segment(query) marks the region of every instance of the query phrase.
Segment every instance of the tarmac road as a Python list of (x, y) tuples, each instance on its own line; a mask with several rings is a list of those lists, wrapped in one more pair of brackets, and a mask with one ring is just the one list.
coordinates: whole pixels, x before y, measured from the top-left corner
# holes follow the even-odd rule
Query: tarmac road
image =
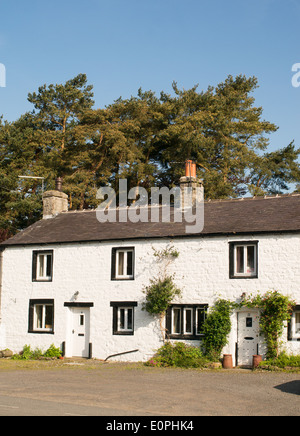
[(63, 365), (57, 368), (43, 369), (12, 369), (0, 366), (0, 416), (76, 416), (80, 415), (99, 416), (242, 416), (300, 416), (300, 373), (273, 373), (234, 369), (230, 370), (208, 371), (149, 368), (137, 365), (124, 364), (111, 362), (106, 364), (101, 363), (95, 364), (91, 367), (79, 364)]

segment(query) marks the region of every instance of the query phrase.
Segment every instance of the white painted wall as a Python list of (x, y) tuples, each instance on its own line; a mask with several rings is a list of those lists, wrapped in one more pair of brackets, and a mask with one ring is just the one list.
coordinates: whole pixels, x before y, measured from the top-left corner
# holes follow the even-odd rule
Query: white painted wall
[[(3, 254), (2, 321), (0, 331), (0, 340), (1, 348), (7, 347), (18, 353), (26, 343), (46, 350), (52, 342), (59, 347), (65, 340), (68, 354), (70, 334), (70, 309), (63, 304), (72, 301), (74, 293), (79, 291), (77, 302), (93, 302), (94, 306), (90, 308), (90, 341), (93, 348), (93, 357), (103, 359), (109, 355), (139, 348), (139, 352), (122, 356), (119, 360), (139, 361), (148, 359), (161, 345), (161, 335), (158, 321), (141, 309), (144, 299), (143, 288), (158, 271), (152, 248), (165, 248), (169, 242), (177, 248), (180, 254), (170, 267), (169, 271), (176, 274), (175, 281), (182, 290), (182, 298), (176, 302), (183, 303), (195, 303), (212, 305), (217, 298), (224, 298), (239, 302), (242, 293), (253, 294), (276, 290), (291, 297), (300, 305), (300, 271), (299, 267), (300, 249), (300, 237), (296, 235), (252, 235), (232, 237), (184, 238), (171, 241), (161, 240), (141, 240), (125, 242), (97, 242), (77, 244), (62, 244), (42, 246), (7, 247)], [(258, 279), (229, 279), (229, 241), (258, 240)], [(30, 299), (55, 299), (55, 334), (36, 334), (28, 333), (28, 311)], [(111, 281), (111, 247), (135, 246), (135, 279), (126, 281)], [(118, 336), (112, 334), (112, 312), (111, 301), (137, 301), (138, 305), (135, 309), (135, 330), (133, 336)], [(32, 251), (39, 249), (54, 249), (53, 282), (32, 282)], [(223, 351), (234, 355), (237, 332), (236, 314), (233, 314), (229, 345)], [(288, 342), (285, 346), (289, 352), (300, 353), (300, 342)]]

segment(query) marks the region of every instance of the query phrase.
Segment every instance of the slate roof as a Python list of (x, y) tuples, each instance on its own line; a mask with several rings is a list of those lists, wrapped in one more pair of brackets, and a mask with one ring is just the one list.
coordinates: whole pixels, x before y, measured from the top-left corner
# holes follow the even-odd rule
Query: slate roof
[[(194, 225), (182, 222), (158, 223), (149, 221), (145, 223), (141, 222), (133, 223), (129, 221), (125, 223), (113, 222), (100, 223), (97, 219), (95, 210), (93, 211), (82, 211), (62, 213), (54, 218), (39, 221), (1, 244), (3, 246), (76, 242), (138, 239), (139, 238), (168, 238), (190, 236), (186, 231), (186, 225)], [(291, 194), (289, 195), (223, 200), (206, 201), (204, 205), (204, 227), (202, 232), (197, 234), (199, 236), (244, 234), (290, 232), (300, 232), (300, 194)]]

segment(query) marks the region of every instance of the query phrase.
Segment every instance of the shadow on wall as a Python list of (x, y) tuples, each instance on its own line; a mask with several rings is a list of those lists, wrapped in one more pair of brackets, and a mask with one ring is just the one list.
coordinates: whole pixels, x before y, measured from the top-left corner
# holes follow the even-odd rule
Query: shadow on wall
[(296, 380), (289, 382), (288, 382), (274, 387), (277, 389), (283, 392), (298, 395), (300, 395), (300, 380)]

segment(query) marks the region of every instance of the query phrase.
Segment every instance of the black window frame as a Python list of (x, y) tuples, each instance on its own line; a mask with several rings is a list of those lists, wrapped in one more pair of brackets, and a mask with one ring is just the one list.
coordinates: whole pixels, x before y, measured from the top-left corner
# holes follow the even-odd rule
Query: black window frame
[[(111, 253), (111, 280), (122, 281), (130, 280), (134, 280), (135, 276), (135, 247), (131, 246), (125, 246), (120, 247), (113, 247)], [(131, 251), (132, 253), (132, 274), (130, 277), (126, 276), (122, 277), (123, 276), (117, 276), (116, 273), (116, 256), (118, 251)]]
[[(196, 340), (200, 340), (205, 335), (202, 333), (197, 333), (197, 329), (196, 320), (197, 320), (196, 311), (198, 309), (203, 309), (206, 315), (209, 305), (207, 304), (173, 304), (168, 307), (166, 314), (166, 329), (167, 335), (169, 339), (177, 339)], [(184, 333), (184, 309), (193, 309), (193, 333), (191, 334)], [(180, 327), (181, 333), (172, 333), (172, 311), (176, 308), (181, 309), (181, 325)]]
[[(54, 254), (53, 250), (34, 250), (32, 253), (32, 281), (35, 282), (52, 282), (53, 280), (53, 264)], [(37, 260), (39, 255), (51, 255), (51, 264), (50, 266), (51, 270), (51, 274), (48, 279), (39, 278), (37, 275)]]
[[(55, 310), (54, 299), (30, 299), (29, 302), (28, 324), (28, 333), (41, 334), (54, 334), (54, 325), (55, 315), (54, 317)], [(38, 330), (34, 329), (34, 309), (36, 305), (51, 305), (53, 306), (52, 319), (52, 330)]]
[[(135, 312), (134, 308), (138, 306), (138, 303), (134, 301), (119, 301), (115, 302), (110, 302), (110, 305), (113, 309), (113, 319), (112, 334), (115, 335), (127, 335), (131, 336), (134, 335), (135, 323)], [(132, 310), (132, 330), (119, 330), (118, 327), (118, 318), (119, 308), (131, 308)]]
[[(248, 241), (233, 241), (229, 242), (229, 278), (232, 279), (254, 279), (258, 278), (258, 245), (259, 241), (257, 240)], [(254, 261), (255, 265), (255, 273), (253, 274), (237, 274), (235, 270), (235, 258), (234, 260), (235, 252), (235, 247), (238, 246), (255, 246), (255, 257)]]

